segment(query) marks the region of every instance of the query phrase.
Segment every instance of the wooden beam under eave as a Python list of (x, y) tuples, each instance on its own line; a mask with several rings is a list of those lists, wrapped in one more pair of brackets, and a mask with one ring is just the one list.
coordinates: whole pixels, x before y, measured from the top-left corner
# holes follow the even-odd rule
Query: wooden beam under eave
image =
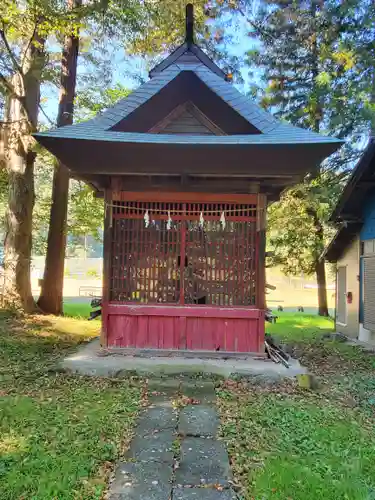
[(184, 191), (189, 192), (193, 191), (204, 192), (220, 192), (224, 193), (228, 192), (241, 193), (256, 193), (260, 192), (260, 182), (244, 179), (195, 178), (186, 174), (185, 176), (176, 176), (172, 177), (166, 176), (119, 176), (114, 178), (112, 185), (112, 189), (116, 191), (126, 190), (139, 191), (149, 190), (164, 191)]
[(236, 193), (240, 194), (255, 193), (262, 193), (266, 195), (269, 201), (274, 201), (278, 199), (281, 192), (294, 181), (290, 180), (288, 182), (270, 179), (266, 180), (246, 178), (207, 178), (201, 177), (197, 178), (187, 175), (183, 176), (183, 183), (180, 175), (172, 176), (131, 176), (127, 175), (121, 176), (114, 176), (113, 181), (111, 176), (92, 175), (85, 179), (79, 178), (95, 188), (95, 196), (99, 198), (103, 198), (105, 189), (111, 188), (115, 191), (152, 191), (197, 192)]

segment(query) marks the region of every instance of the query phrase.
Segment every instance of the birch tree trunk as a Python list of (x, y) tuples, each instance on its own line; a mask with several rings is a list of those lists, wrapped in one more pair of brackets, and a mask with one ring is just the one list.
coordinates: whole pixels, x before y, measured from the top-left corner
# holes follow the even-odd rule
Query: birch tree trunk
[[(66, 245), (67, 219), (69, 188), (69, 173), (66, 167), (60, 162), (56, 162), (54, 170), (50, 219), (44, 275), (38, 305), (44, 312), (61, 316), (63, 312), (63, 295), (64, 265)], [(73, 124), (73, 111), (76, 81), (77, 64), (79, 45), (79, 37), (73, 33), (65, 38), (61, 64), (61, 88), (57, 121), (57, 127)], [(81, 0), (68, 0), (68, 4), (71, 9), (81, 4)]]

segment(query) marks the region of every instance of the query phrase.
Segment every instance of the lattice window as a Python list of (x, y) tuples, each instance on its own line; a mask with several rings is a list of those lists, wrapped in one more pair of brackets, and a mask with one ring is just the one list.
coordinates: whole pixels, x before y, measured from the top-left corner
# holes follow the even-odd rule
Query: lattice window
[(256, 305), (258, 248), (257, 217), (257, 205), (204, 203), (112, 202), (112, 236), (110, 290), (110, 300), (143, 303), (198, 304), (225, 306), (248, 305)]

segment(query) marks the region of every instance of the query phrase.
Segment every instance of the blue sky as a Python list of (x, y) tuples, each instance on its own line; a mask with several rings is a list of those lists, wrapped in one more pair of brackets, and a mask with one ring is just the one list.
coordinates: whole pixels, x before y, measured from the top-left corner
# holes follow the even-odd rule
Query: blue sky
[[(104, 51), (108, 53), (108, 59), (111, 63), (112, 75), (112, 87), (119, 83), (130, 89), (134, 89), (140, 85), (140, 80), (148, 80), (148, 72), (150, 68), (150, 62), (146, 58), (130, 56), (126, 53), (120, 42), (115, 42), (118, 46), (111, 47), (107, 46)], [(244, 22), (241, 22), (236, 30), (229, 28), (228, 32), (232, 41), (226, 47), (230, 55), (244, 56), (247, 50), (251, 47), (253, 43), (247, 35), (248, 28)], [(50, 119), (55, 121), (57, 113), (59, 89), (51, 85), (43, 85), (42, 90), (42, 105), (44, 110)], [(242, 85), (238, 85), (239, 90), (246, 92), (249, 86), (248, 75), (248, 67), (245, 66), (240, 70), (245, 83)], [(40, 113), (40, 122), (42, 126), (50, 128), (50, 125), (44, 116)], [(86, 72), (81, 59), (78, 62), (78, 73)], [(51, 47), (54, 51), (58, 49), (57, 45), (51, 43)]]

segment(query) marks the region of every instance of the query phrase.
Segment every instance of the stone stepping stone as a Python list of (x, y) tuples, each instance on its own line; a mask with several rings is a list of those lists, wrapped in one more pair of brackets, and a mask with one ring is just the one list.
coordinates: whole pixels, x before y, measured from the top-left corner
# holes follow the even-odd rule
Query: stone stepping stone
[(181, 382), (180, 380), (175, 378), (171, 379), (149, 379), (148, 384), (148, 390), (149, 394), (153, 392), (160, 392), (168, 394), (173, 394), (178, 393), (180, 388)]
[(110, 487), (108, 500), (170, 500), (172, 487), (170, 482), (172, 475), (172, 467), (165, 464), (152, 463), (148, 464), (140, 463), (121, 463), (116, 467), (115, 477)]
[(177, 399), (180, 387), (180, 379), (151, 379), (148, 383), (148, 397), (149, 403), (153, 406), (172, 407), (172, 400)]
[(189, 485), (192, 486), (202, 486), (212, 484), (223, 486), (229, 486), (228, 482), (232, 477), (227, 452), (223, 443), (214, 439), (190, 437), (183, 440), (181, 447), (181, 457), (179, 467), (175, 472), (175, 484), (183, 486)]
[(186, 488), (182, 489), (173, 489), (173, 500), (236, 500), (236, 494), (231, 490), (226, 490), (220, 491), (216, 489), (200, 488)]
[(213, 403), (216, 399), (216, 395), (214, 383), (211, 381), (183, 381), (181, 385), (181, 391), (184, 396), (198, 400), (202, 403)]
[(136, 432), (138, 436), (144, 436), (147, 434), (152, 434), (159, 431), (175, 429), (177, 425), (177, 417), (175, 412), (172, 408), (164, 407), (157, 407), (153, 408), (150, 408), (144, 412), (138, 421)]
[(180, 419), (178, 429), (179, 434), (187, 436), (216, 436), (219, 426), (219, 420), (215, 408), (203, 405), (188, 405), (180, 412)]
[(131, 458), (141, 462), (163, 462), (172, 464), (174, 456), (173, 447), (173, 442), (176, 438), (176, 434), (171, 430), (163, 431), (158, 433), (152, 434), (145, 437), (139, 436), (134, 437), (131, 443), (130, 449), (127, 453), (127, 458)]

